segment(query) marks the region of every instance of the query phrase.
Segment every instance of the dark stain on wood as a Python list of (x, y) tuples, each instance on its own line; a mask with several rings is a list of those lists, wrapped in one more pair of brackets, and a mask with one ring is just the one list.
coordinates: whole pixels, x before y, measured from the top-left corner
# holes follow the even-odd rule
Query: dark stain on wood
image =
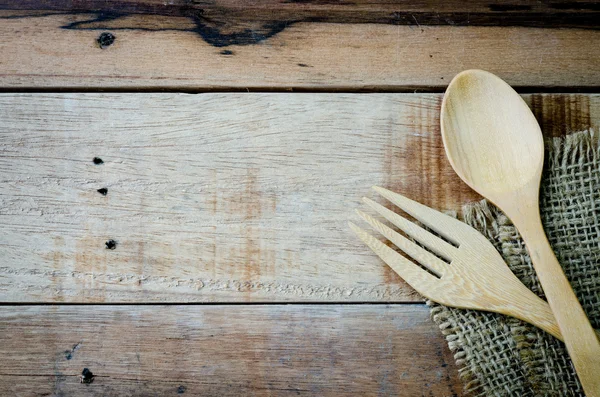
[(75, 352), (80, 348), (81, 344), (82, 343), (77, 343), (70, 349), (64, 351), (66, 360), (70, 360), (72, 359)]
[[(77, 16), (81, 19), (62, 26), (63, 29), (106, 30), (188, 31), (195, 33), (210, 45), (217, 47), (256, 45), (299, 22), (322, 23), (359, 24), (363, 23), (418, 26), (435, 25), (470, 26), (520, 26), (544, 28), (577, 28), (600, 29), (600, 2), (561, 2), (547, 3), (527, 1), (516, 4), (493, 4), (486, 6), (482, 3), (472, 4), (455, 0), (442, 12), (427, 4), (410, 8), (402, 4), (374, 5), (367, 1), (361, 0), (352, 3), (308, 0), (290, 1), (279, 4), (272, 2), (260, 7), (241, 7), (238, 3), (219, 0), (210, 3), (186, 0), (177, 0), (170, 2), (157, 2), (149, 0), (126, 1), (82, 0), (75, 2), (71, 0), (58, 0), (50, 2), (39, 0), (9, 0), (0, 5), (0, 9), (10, 11), (1, 18), (27, 18), (57, 15), (68, 15)], [(148, 24), (147, 18), (155, 18)]]
[(106, 241), (105, 244), (106, 248), (112, 250), (116, 249), (117, 243), (115, 240), (109, 239), (111, 240)]
[(97, 165), (103, 164), (104, 162), (101, 158), (97, 157), (94, 157), (93, 159), (93, 163)]
[(223, 47), (233, 45), (248, 45), (257, 44), (281, 32), (289, 25), (293, 24), (293, 21), (272, 21), (262, 25), (259, 29), (252, 29), (246, 28), (240, 31), (229, 33), (222, 33), (218, 27), (209, 26), (200, 20), (195, 20), (196, 26), (195, 32), (203, 38), (209, 44), (216, 47)]
[(99, 188), (101, 189), (97, 189), (97, 192), (104, 196), (106, 196), (108, 192), (108, 189), (106, 188)]
[[(205, 42), (217, 48), (235, 45), (245, 46), (257, 44), (279, 33), (289, 26), (297, 22), (292, 20), (276, 20), (259, 22), (251, 21), (243, 21), (232, 23), (226, 20), (216, 20), (204, 16), (204, 10), (187, 7), (182, 7), (179, 12), (168, 12), (164, 13), (156, 12), (139, 12), (133, 13), (109, 11), (98, 13), (80, 13), (68, 12), (68, 14), (91, 14), (90, 20), (77, 21), (60, 27), (69, 30), (96, 30), (101, 29), (124, 30), (161, 31), (173, 30), (193, 32), (200, 36)], [(192, 21), (195, 27), (178, 27), (171, 25), (164, 28), (159, 27), (153, 28), (127, 21), (123, 22), (127, 17), (141, 15), (157, 15), (165, 17), (185, 17)], [(243, 27), (248, 22), (252, 23), (252, 27)]]
[(542, 131), (546, 137), (559, 137), (576, 132), (590, 129), (592, 125), (590, 114), (590, 109), (589, 96), (583, 95), (538, 94), (533, 94), (531, 97), (531, 108), (535, 117), (540, 125)]

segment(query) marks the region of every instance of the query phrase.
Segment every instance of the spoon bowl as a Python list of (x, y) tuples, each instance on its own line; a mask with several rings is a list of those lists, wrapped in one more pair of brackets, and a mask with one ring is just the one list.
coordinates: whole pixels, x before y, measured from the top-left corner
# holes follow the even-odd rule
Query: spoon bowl
[[(524, 186), (534, 182), (538, 191), (544, 156), (544, 146), (541, 130), (535, 118), (527, 105), (508, 84), (493, 74), (480, 70), (464, 71), (456, 76), (449, 85), (447, 92), (452, 94), (444, 96), (441, 116), (442, 136), (447, 155), (457, 174), (472, 188), (480, 194), (495, 202), (499, 200), (498, 194), (503, 195), (507, 189), (519, 190)], [(482, 112), (480, 109), (489, 109), (494, 111)], [(531, 131), (526, 135), (522, 131)]]

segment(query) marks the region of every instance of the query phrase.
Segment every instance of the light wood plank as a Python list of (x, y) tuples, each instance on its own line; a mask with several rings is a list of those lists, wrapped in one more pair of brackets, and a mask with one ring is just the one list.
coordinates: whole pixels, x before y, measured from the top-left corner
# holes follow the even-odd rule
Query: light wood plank
[[(371, 94), (4, 94), (0, 96), (0, 258), (0, 302), (136, 302), (285, 301), (421, 301), (420, 297), (370, 252), (347, 227), (347, 220), (360, 220), (353, 211), (375, 183), (439, 209), (458, 209), (466, 202), (479, 198), (456, 176), (445, 158), (439, 131), (440, 94)], [(599, 95), (536, 95), (525, 97), (549, 133), (556, 134), (564, 121), (569, 120), (562, 132), (599, 126), (600, 99)], [(115, 250), (107, 250), (104, 243), (111, 238), (117, 242)], [(94, 165), (92, 158), (102, 157), (104, 164)], [(98, 188), (108, 188), (106, 197), (97, 192)]]
[[(474, 196), (445, 162), (437, 128), (440, 96), (288, 94), (137, 94), (7, 94), (0, 96), (2, 199), (0, 293), (1, 301), (43, 301), (94, 302), (298, 300), (339, 301), (421, 300), (394, 273), (372, 256), (345, 225), (373, 183), (394, 188), (442, 208), (455, 206)], [(105, 249), (107, 239), (117, 240), (116, 250)], [(93, 165), (94, 156), (102, 157), (104, 165)], [(96, 192), (101, 187), (108, 187), (107, 197)]]
[[(156, 306), (63, 306), (0, 306), (0, 395), (55, 396), (151, 396), (182, 395), (223, 396), (258, 395), (372, 396), (379, 395), (410, 396), (458, 396), (461, 390), (453, 360), (439, 331), (429, 319), (428, 309), (423, 305), (382, 305)], [(96, 376), (91, 384), (79, 384), (79, 376), (84, 368), (88, 368)]]
[[(313, 8), (313, 14), (296, 9), (283, 14), (271, 10), (266, 15), (260, 6), (236, 11), (234, 7), (177, 8), (163, 9), (157, 4), (130, 5), (120, 12), (110, 9), (102, 11), (103, 1), (71, 10), (65, 5), (38, 10), (2, 11), (0, 28), (2, 61), (0, 68), (0, 88), (93, 89), (164, 89), (197, 91), (219, 89), (404, 90), (414, 88), (441, 89), (460, 71), (470, 68), (487, 69), (513, 85), (531, 87), (600, 87), (600, 29), (551, 29), (520, 27), (436, 26), (437, 23), (450, 24), (451, 16), (442, 17), (433, 11), (421, 25), (412, 10), (375, 12), (373, 6), (343, 11), (343, 17), (327, 18), (330, 9)], [(117, 37), (113, 44), (102, 49), (97, 42), (99, 35), (107, 31)], [(467, 10), (456, 20), (468, 25), (470, 14)], [(598, 20), (584, 13), (571, 21)], [(536, 20), (545, 21), (553, 14), (544, 10)], [(524, 22), (517, 18), (515, 24), (524, 24), (533, 18), (526, 17)], [(258, 20), (246, 20), (256, 13)], [(364, 21), (360, 17), (363, 12), (369, 15)]]

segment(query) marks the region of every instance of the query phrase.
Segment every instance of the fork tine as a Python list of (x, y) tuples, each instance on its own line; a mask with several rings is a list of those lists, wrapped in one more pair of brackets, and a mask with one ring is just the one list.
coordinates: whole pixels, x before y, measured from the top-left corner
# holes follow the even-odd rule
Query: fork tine
[(356, 210), (357, 214), (373, 227), (376, 230), (393, 243), (412, 258), (431, 271), (440, 277), (444, 274), (445, 269), (447, 269), (448, 264), (443, 262), (437, 257), (408, 239), (372, 217), (359, 210)]
[(387, 246), (364, 230), (353, 223), (349, 222), (350, 227), (364, 243), (388, 265), (402, 278), (418, 292), (427, 298), (432, 299), (429, 295), (429, 291), (433, 291), (440, 280), (419, 267), (419, 266), (402, 256), (391, 248)]
[(399, 194), (377, 186), (372, 186), (374, 190), (413, 217), (434, 231), (455, 244), (460, 245), (460, 241), (456, 241), (456, 237), (448, 233), (448, 229), (453, 231), (463, 223), (447, 215), (405, 197)]
[(363, 201), (382, 216), (404, 232), (409, 236), (420, 242), (432, 251), (446, 259), (450, 262), (454, 256), (456, 248), (445, 241), (419, 226), (377, 203), (365, 197)]

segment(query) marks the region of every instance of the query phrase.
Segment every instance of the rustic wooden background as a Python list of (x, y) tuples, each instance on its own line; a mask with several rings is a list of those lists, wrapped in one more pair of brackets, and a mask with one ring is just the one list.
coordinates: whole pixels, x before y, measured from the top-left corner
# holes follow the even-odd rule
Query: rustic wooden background
[[(533, 110), (548, 137), (600, 126), (600, 3), (587, 1), (359, 1), (351, 2), (259, 0), (254, 1), (62, 0), (5, 0), (0, 2), (0, 351), (0, 394), (26, 396), (119, 395), (355, 395), (460, 396), (462, 390), (453, 358), (420, 297), (360, 243), (345, 225), (373, 184), (391, 188), (440, 210), (455, 210), (479, 197), (457, 178), (445, 158), (439, 132), (439, 108), (444, 87), (461, 69), (480, 68), (494, 72), (516, 87)], [(92, 384), (79, 383), (83, 367), (95, 373)]]

